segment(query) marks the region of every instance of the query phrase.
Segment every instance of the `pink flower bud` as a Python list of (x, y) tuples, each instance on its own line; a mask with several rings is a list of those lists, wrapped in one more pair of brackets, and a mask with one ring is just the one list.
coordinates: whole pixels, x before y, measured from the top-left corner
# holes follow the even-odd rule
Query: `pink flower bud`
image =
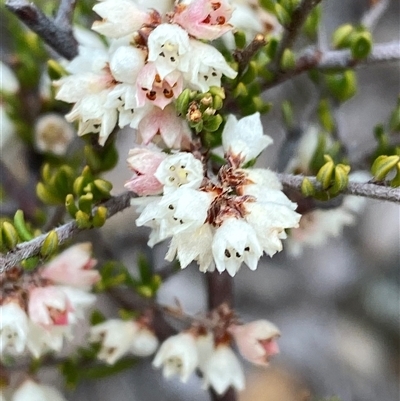
[(278, 345), (276, 341), (280, 334), (279, 329), (272, 323), (266, 320), (259, 320), (243, 325), (232, 325), (229, 329), (235, 340), (238, 348), (242, 356), (249, 361), (257, 365), (267, 365), (271, 357), (279, 353)]
[(100, 275), (98, 271), (93, 269), (97, 261), (91, 257), (91, 243), (82, 243), (77, 245), (70, 247), (55, 258), (43, 268), (41, 275), (42, 277), (50, 280), (55, 283), (68, 285), (83, 289), (90, 289), (91, 286), (100, 280)]
[(162, 193), (163, 185), (154, 175), (161, 162), (165, 159), (166, 155), (159, 150), (155, 147), (149, 147), (135, 148), (130, 150), (128, 159), (127, 160), (129, 167), (136, 173), (130, 180), (126, 182), (125, 187), (141, 196), (154, 195)]

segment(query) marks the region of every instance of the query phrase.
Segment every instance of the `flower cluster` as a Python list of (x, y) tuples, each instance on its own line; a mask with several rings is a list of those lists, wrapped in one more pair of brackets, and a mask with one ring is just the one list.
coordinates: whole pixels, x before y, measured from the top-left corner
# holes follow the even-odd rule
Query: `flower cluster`
[(32, 400), (49, 401), (66, 401), (65, 399), (59, 391), (53, 387), (37, 383), (31, 379), (27, 379), (15, 390), (10, 388), (6, 388), (0, 387), (0, 401), (28, 401)]
[(91, 246), (87, 243), (82, 243), (69, 248), (37, 271), (29, 273), (18, 268), (7, 271), (1, 275), (2, 286), (0, 302), (0, 352), (2, 356), (23, 354), (27, 349), (36, 359), (48, 351), (60, 351), (63, 345), (64, 338), (72, 339), (72, 328), (83, 315), (84, 310), (95, 302), (96, 296), (89, 292), (91, 288), (100, 278), (99, 273), (92, 269), (97, 262), (91, 258)]
[(202, 272), (214, 270), (215, 265), (219, 272), (226, 271), (233, 277), (244, 262), (254, 271), (263, 252), (271, 256), (282, 249), (282, 239), (286, 238), (285, 229), (297, 227), (300, 217), (295, 211), (296, 205), (285, 196), (276, 174), (266, 169), (246, 168), (246, 164), (257, 157), (273, 140), (269, 137), (263, 134), (259, 113), (238, 120), (233, 115), (229, 116), (222, 134), (223, 146), (227, 164), (221, 167), (216, 177), (210, 177), (205, 171), (205, 164), (191, 153), (183, 152), (167, 155), (153, 148), (138, 148), (133, 150), (128, 161), (136, 175), (127, 183), (127, 187), (141, 195), (162, 194), (162, 196), (136, 199), (131, 202), (139, 207), (140, 215), (136, 222), (140, 226), (147, 226), (152, 229), (149, 242), (150, 247), (166, 238), (173, 237), (166, 258), (172, 261), (177, 254), (182, 269), (193, 261), (197, 261)]
[(91, 40), (89, 46), (82, 43), (79, 47), (79, 55), (66, 68), (72, 75), (63, 78), (56, 83), (59, 88), (56, 98), (74, 104), (73, 109), (66, 117), (68, 121), (79, 121), (78, 134), (99, 133), (99, 144), (104, 144), (117, 123), (121, 129), (127, 125), (138, 130), (138, 138), (147, 145), (157, 135), (167, 147), (179, 148), (190, 134), (187, 123), (176, 114), (173, 103), (185, 87), (206, 93), (211, 86), (220, 86), (222, 74), (233, 79), (237, 74), (227, 63), (219, 51), (203, 41), (216, 39), (233, 28), (228, 22), (233, 10), (226, 0), (215, 2), (208, 0), (200, 0), (176, 5), (174, 11), (163, 15), (165, 2), (161, 2), (153, 8), (135, 0), (106, 0), (98, 3), (92, 9), (104, 19), (94, 23), (92, 29), (106, 36), (109, 41), (109, 48), (98, 40)]
[(216, 318), (214, 327), (206, 327), (200, 323), (193, 326), (186, 331), (170, 337), (163, 342), (153, 361), (154, 368), (163, 368), (163, 375), (166, 379), (177, 375), (182, 382), (186, 382), (196, 369), (200, 370), (203, 381), (203, 385), (205, 389), (212, 387), (217, 394), (222, 395), (231, 387), (237, 390), (243, 390), (245, 386), (244, 374), (240, 363), (231, 347), (231, 342), (234, 340), (242, 356), (249, 361), (258, 365), (267, 365), (270, 358), (279, 352), (276, 340), (281, 335), (276, 326), (265, 320), (256, 321), (246, 324), (240, 324), (231, 321), (232, 317), (231, 312), (223, 306), (213, 312)]

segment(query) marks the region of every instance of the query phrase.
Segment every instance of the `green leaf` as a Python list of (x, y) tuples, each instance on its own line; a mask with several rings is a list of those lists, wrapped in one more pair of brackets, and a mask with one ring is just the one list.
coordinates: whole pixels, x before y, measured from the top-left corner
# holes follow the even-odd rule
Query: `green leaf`
[(349, 99), (354, 96), (357, 90), (357, 81), (356, 76), (354, 71), (350, 70), (346, 70), (345, 72), (340, 72), (330, 73), (325, 75), (325, 80), (327, 87), (331, 93), (338, 101), (343, 102)]
[(24, 217), (24, 214), (22, 210), (17, 210), (17, 211), (14, 216), (14, 226), (18, 234), (22, 241), (28, 241), (35, 237), (33, 235), (26, 224)]
[(371, 172), (375, 179), (379, 181), (384, 180), (387, 174), (396, 166), (400, 159), (400, 156), (396, 155), (389, 156), (383, 155), (377, 157), (373, 164), (371, 168)]
[(334, 168), (334, 163), (330, 156), (325, 155), (324, 158), (325, 156), (326, 163), (322, 166), (318, 172), (316, 177), (317, 179), (321, 184), (323, 189), (327, 189), (331, 184), (332, 178), (333, 178)]
[(58, 248), (58, 235), (56, 231), (52, 229), (47, 235), (42, 245), (40, 250), (40, 254), (43, 256), (48, 256), (56, 252)]

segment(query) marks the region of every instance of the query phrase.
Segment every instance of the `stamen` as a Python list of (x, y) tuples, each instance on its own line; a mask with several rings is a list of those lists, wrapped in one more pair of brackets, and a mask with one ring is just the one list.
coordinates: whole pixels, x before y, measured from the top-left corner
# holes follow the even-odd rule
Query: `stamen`
[(225, 256), (229, 258), (231, 257), (231, 254), (228, 249), (225, 249)]

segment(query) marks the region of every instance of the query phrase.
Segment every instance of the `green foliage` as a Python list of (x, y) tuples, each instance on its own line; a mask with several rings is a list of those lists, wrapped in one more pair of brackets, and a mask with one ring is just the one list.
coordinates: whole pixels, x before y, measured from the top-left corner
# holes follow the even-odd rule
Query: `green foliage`
[(397, 103), (391, 114), (390, 118), (389, 127), (392, 133), (393, 132), (400, 132), (400, 95), (397, 100)]
[[(384, 180), (386, 177), (392, 170), (396, 169), (398, 175), (400, 170), (400, 155), (393, 155), (389, 156), (385, 155), (382, 155), (377, 157), (373, 163), (371, 168), (371, 172), (375, 179), (375, 180), (380, 181)], [(397, 176), (393, 183), (397, 185)]]
[(315, 40), (317, 37), (318, 27), (320, 23), (321, 20), (322, 10), (321, 4), (317, 5), (319, 6), (314, 7), (307, 18), (303, 27), (303, 30), (305, 34), (310, 38), (308, 39)]

